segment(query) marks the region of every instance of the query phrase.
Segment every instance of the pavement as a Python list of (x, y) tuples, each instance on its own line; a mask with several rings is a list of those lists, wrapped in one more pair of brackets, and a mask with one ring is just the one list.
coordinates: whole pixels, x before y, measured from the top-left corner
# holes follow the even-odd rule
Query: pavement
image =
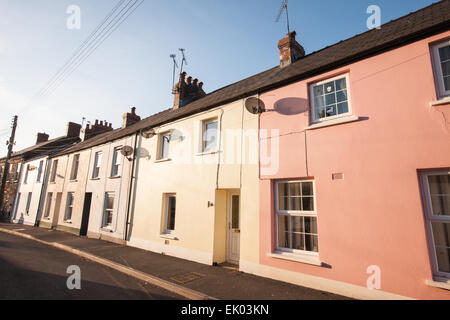
[[(76, 300), (80, 299), (87, 300), (93, 299), (98, 300), (180, 300), (184, 298), (173, 293), (97, 263), (90, 261), (56, 248), (48, 246), (32, 240), (0, 232), (0, 300)], [(69, 266), (78, 266), (80, 271), (80, 287), (69, 289), (66, 282), (74, 283), (70, 277), (74, 274), (71, 270), (67, 273)]]
[[(7, 233), (11, 236), (25, 237), (47, 247), (52, 247), (73, 255), (83, 258), (138, 280), (154, 287), (155, 286), (164, 290), (157, 298), (166, 299), (178, 299), (207, 300), (211, 299), (228, 300), (344, 300), (348, 298), (329, 293), (252, 275), (241, 272), (233, 268), (218, 266), (211, 266), (155, 253), (132, 247), (121, 245), (100, 240), (77, 236), (59, 231), (22, 225), (6, 223), (0, 223), (0, 233)], [(0, 261), (4, 259), (0, 250)], [(0, 239), (0, 249), (4, 244)]]

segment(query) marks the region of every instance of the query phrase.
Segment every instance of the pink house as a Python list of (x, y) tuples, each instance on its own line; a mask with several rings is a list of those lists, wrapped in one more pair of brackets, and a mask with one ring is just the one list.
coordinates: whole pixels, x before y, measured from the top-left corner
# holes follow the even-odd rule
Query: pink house
[(267, 110), (260, 116), (261, 138), (261, 159), (271, 159), (261, 163), (260, 190), (260, 266), (247, 266), (247, 271), (294, 283), (358, 298), (389, 298), (450, 299), (450, 1), (443, 1), (384, 25), (378, 30), (372, 30), (304, 57), (293, 33), (280, 42), (281, 58), (280, 74), (285, 74), (285, 79), (259, 95)]

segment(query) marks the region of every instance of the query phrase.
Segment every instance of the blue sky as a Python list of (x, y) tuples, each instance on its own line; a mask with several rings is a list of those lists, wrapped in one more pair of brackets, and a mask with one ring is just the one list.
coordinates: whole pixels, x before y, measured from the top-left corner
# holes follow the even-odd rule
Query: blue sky
[[(172, 63), (168, 55), (175, 52), (179, 60), (178, 47), (186, 48), (188, 62), (187, 73), (203, 82), (207, 93), (277, 65), (279, 57), (277, 43), (286, 33), (285, 17), (278, 23), (274, 23), (282, 0), (234, 0), (230, 1), (208, 0), (146, 0), (111, 37), (104, 42), (52, 95), (29, 104), (30, 99), (53, 75), (75, 51), (119, 0), (0, 0), (0, 156), (6, 153), (7, 130), (14, 114), (19, 114), (15, 151), (34, 144), (37, 132), (46, 132), (52, 137), (63, 136), (68, 121), (81, 123), (83, 117), (92, 122), (96, 119), (112, 122), (114, 127), (121, 126), (122, 116), (131, 106), (135, 106), (139, 115), (146, 117), (171, 106)], [(288, 5), (291, 30), (297, 30), (297, 39), (309, 53), (366, 31), (367, 7), (373, 4), (381, 6), (382, 24), (437, 1), (423, 0), (313, 0), (291, 0)], [(65, 26), (68, 16), (66, 12), (68, 5), (78, 5), (81, 10), (81, 30), (70, 30)]]

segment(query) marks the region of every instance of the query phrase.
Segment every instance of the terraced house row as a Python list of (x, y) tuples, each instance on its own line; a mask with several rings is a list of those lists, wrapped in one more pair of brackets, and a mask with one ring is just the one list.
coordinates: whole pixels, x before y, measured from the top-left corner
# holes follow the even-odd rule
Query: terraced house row
[(169, 109), (142, 119), (135, 108), (124, 114), (122, 127), (114, 130), (108, 122), (98, 121), (85, 127), (69, 122), (65, 137), (47, 141), (48, 137), (40, 133), (36, 145), (14, 154), (7, 199), (12, 221), (65, 231), (84, 236), (103, 239), (210, 265), (227, 262), (238, 265), (241, 271), (357, 298), (394, 298), (450, 299), (450, 1), (445, 0), (371, 30), (306, 56), (293, 31), (279, 41), (280, 65), (208, 94), (204, 92), (202, 83), (182, 73), (175, 87), (174, 104)]

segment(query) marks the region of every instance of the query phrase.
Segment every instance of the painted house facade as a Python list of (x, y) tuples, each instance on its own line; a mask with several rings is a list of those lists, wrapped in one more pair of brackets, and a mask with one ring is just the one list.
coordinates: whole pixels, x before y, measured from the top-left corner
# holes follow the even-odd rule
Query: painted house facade
[[(164, 254), (211, 265), (227, 262), (238, 265), (241, 259), (258, 262), (257, 250), (259, 235), (255, 223), (258, 218), (258, 116), (245, 110), (244, 99), (238, 99), (232, 102), (227, 103), (162, 123), (155, 122), (151, 127), (141, 132), (138, 137), (138, 155), (136, 162), (132, 213), (130, 217), (129, 245)], [(177, 105), (178, 98), (175, 94), (175, 107), (167, 113), (190, 107)], [(186, 81), (182, 73), (178, 87)], [(204, 99), (199, 99), (198, 104), (203, 103)]]
[[(278, 171), (262, 172), (259, 186), (260, 216), (260, 259), (258, 264), (245, 263), (242, 269), (248, 272), (305, 286), (360, 298), (388, 298), (450, 299), (450, 126), (450, 60), (449, 1), (444, 1), (413, 14), (382, 26), (380, 30), (374, 30), (300, 59), (294, 64), (304, 69), (298, 76), (299, 80), (278, 88), (261, 93), (260, 98), (267, 111), (261, 115), (261, 129), (273, 133), (268, 136), (269, 143), (277, 146), (275, 155), (260, 154), (277, 162)], [(387, 50), (388, 37), (415, 21), (418, 32), (407, 41), (397, 39), (397, 44)], [(381, 43), (385, 46), (381, 51), (363, 54), (364, 45)], [(361, 54), (350, 63), (344, 62), (344, 56), (353, 51)], [(443, 23), (437, 28), (439, 12)], [(325, 60), (332, 55), (334, 65)], [(339, 68), (337, 59), (342, 58)]]

